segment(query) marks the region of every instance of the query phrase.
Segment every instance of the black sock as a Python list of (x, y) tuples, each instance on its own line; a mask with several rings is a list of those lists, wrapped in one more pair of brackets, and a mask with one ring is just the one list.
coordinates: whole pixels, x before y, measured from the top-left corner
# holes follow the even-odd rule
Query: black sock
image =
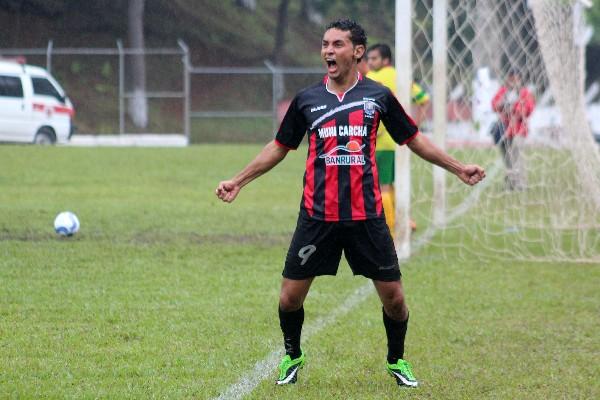
[(403, 359), (404, 355), (404, 344), (407, 330), (408, 320), (408, 315), (405, 321), (398, 321), (391, 319), (382, 307), (383, 315), (383, 320), (388, 341), (388, 352), (387, 359), (389, 364), (395, 364), (399, 359)]
[(304, 319), (304, 310), (302, 306), (301, 308), (295, 311), (287, 312), (283, 311), (279, 307), (279, 313), (280, 325), (284, 338), (284, 344), (286, 353), (293, 359), (300, 357), (301, 354), (300, 343), (301, 332)]

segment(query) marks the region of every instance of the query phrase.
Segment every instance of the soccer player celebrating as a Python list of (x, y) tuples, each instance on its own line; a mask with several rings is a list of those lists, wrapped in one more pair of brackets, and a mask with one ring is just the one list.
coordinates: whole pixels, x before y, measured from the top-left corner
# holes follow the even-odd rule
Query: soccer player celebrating
[(279, 367), (278, 384), (294, 383), (305, 360), (300, 341), (304, 315), (303, 304), (314, 277), (322, 275), (335, 275), (343, 252), (353, 272), (372, 280), (383, 305), (383, 320), (388, 342), (387, 369), (400, 385), (414, 387), (418, 385), (409, 363), (404, 360), (404, 346), (409, 314), (404, 295), (398, 261), (390, 232), (385, 222), (375, 158), (375, 148), (378, 125), (382, 120), (396, 143), (404, 144), (421, 157), (450, 171), (467, 184), (474, 185), (485, 177), (484, 169), (476, 165), (465, 165), (452, 158), (422, 135), (389, 89), (361, 76), (356, 66), (365, 53), (367, 38), (361, 26), (350, 20), (338, 20), (328, 25), (322, 40), (321, 55), (327, 70), (324, 80), (299, 92), (293, 100), (274, 139), (236, 176), (217, 185), (216, 194), (224, 202), (232, 202), (243, 187), (281, 162), (289, 150), (297, 149), (308, 131), (308, 152), (303, 193), (297, 225), (286, 257), (279, 300), (279, 317), (284, 339), (285, 355)]

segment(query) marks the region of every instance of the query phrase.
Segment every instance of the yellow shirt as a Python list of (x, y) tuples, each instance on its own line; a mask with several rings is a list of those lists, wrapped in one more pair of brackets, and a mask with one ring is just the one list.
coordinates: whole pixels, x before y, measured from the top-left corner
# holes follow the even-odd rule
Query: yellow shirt
[[(394, 68), (390, 66), (386, 66), (377, 71), (370, 71), (367, 75), (368, 78), (380, 83), (390, 89), (395, 95), (396, 91), (396, 72)], [(382, 122), (378, 128), (377, 146), (377, 150), (395, 150), (396, 144), (391, 137)], [(413, 82), (411, 86), (411, 96), (413, 104), (421, 105), (429, 101), (429, 95), (421, 86)]]

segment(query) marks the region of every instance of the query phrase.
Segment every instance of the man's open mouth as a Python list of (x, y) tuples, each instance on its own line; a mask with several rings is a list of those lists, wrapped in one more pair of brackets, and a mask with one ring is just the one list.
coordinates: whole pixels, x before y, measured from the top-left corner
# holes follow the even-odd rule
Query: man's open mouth
[(337, 72), (337, 63), (335, 60), (331, 59), (327, 59), (324, 61), (326, 61), (328, 73), (333, 74)]

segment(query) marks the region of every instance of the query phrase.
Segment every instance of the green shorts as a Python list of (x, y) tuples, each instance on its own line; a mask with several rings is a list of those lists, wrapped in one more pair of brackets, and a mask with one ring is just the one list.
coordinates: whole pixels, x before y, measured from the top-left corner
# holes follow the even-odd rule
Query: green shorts
[(380, 185), (394, 184), (395, 158), (395, 150), (381, 150), (376, 152), (376, 160), (378, 171)]

